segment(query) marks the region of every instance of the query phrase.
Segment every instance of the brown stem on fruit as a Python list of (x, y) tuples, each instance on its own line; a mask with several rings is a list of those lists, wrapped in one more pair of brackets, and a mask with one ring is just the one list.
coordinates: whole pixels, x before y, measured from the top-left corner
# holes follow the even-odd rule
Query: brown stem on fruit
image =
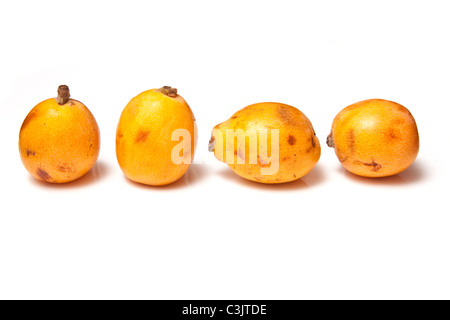
[(177, 89), (169, 86), (165, 86), (160, 89), (160, 90), (163, 94), (173, 98), (177, 97)]
[(335, 144), (334, 146), (334, 141), (332, 133), (330, 133), (327, 138), (326, 144), (327, 142), (328, 147), (333, 148), (334, 148)]
[(58, 97), (57, 95), (56, 100), (59, 105), (63, 105), (67, 103), (69, 101), (70, 95), (69, 87), (66, 85), (60, 85), (58, 88), (57, 93), (58, 91)]
[(215, 142), (216, 144), (215, 138), (214, 136), (212, 137), (211, 138), (208, 145), (208, 150), (209, 152), (213, 152), (215, 148)]

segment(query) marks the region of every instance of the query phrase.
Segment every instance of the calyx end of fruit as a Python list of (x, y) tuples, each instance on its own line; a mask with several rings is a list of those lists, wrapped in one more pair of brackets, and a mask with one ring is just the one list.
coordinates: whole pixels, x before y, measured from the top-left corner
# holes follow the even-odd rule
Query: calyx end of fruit
[(66, 85), (60, 85), (58, 88), (57, 92), (58, 94), (56, 98), (56, 100), (59, 105), (63, 105), (67, 103), (69, 101), (70, 97), (70, 91), (68, 86)]
[(327, 138), (326, 142), (328, 146), (328, 147), (333, 148), (334, 148), (334, 141), (332, 133), (330, 133)]
[(208, 147), (208, 151), (210, 152), (214, 152), (215, 146), (216, 141), (214, 136), (212, 136), (209, 142)]
[(163, 86), (160, 90), (160, 92), (167, 96), (174, 98), (177, 97), (177, 89), (169, 86)]

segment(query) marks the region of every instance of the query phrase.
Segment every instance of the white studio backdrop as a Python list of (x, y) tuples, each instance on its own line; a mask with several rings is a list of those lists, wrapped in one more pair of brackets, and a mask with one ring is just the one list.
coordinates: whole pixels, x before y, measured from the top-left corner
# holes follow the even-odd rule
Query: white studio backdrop
[[(82, 299), (374, 299), (450, 298), (449, 254), (450, 234), (449, 206), (447, 201), (450, 151), (446, 137), (449, 116), (450, 54), (449, 1), (37, 1), (0, 2), (0, 134), (1, 138), (0, 265), (0, 298)], [(262, 185), (243, 180), (206, 151), (212, 128), (246, 105), (262, 101), (276, 101), (296, 106), (309, 117), (321, 142), (322, 156), (316, 168), (301, 180), (285, 185)], [(122, 110), (131, 98), (143, 91), (165, 85), (174, 86), (192, 107), (200, 130), (195, 162), (181, 180), (164, 188), (146, 187), (131, 182), (124, 177), (115, 158), (115, 129)], [(25, 115), (40, 101), (55, 96), (59, 84), (69, 84), (72, 97), (85, 103), (95, 116), (100, 127), (102, 142), (98, 163), (86, 177), (67, 185), (49, 185), (37, 182), (23, 169), (18, 152), (18, 133)], [(346, 173), (325, 141), (335, 115), (345, 106), (368, 98), (383, 98), (401, 103), (413, 113), (419, 128), (421, 147), (417, 161), (405, 172), (386, 179), (365, 179)]]

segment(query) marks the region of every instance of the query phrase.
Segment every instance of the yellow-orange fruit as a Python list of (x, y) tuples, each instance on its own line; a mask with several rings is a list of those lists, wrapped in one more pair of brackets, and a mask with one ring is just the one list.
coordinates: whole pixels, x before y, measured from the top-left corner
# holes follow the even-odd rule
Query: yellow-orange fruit
[(343, 109), (335, 118), (333, 122), (331, 132), (327, 140), (328, 146), (334, 147), (336, 155), (345, 169), (357, 175), (368, 177), (382, 177), (394, 175), (408, 168), (416, 159), (419, 149), (419, 138), (417, 126), (414, 118), (407, 108), (395, 102), (379, 99), (370, 99), (353, 104)]
[(194, 115), (185, 100), (178, 94), (176, 89), (167, 86), (162, 88), (145, 91), (133, 98), (124, 109), (120, 118), (116, 134), (116, 153), (118, 162), (126, 177), (133, 181), (144, 184), (157, 186), (169, 184), (181, 178), (188, 169), (193, 159), (197, 137), (197, 128)]
[(98, 125), (94, 117), (85, 105), (78, 101), (70, 98), (69, 88), (63, 85), (58, 88), (58, 96), (44, 101), (35, 106), (26, 117), (21, 127), (19, 137), (19, 150), (22, 161), (26, 169), (38, 180), (54, 183), (65, 183), (78, 179), (89, 171), (94, 165), (99, 155), (100, 143), (100, 137)]
[(214, 152), (215, 157), (219, 160), (228, 164), (233, 171), (243, 178), (257, 182), (271, 184), (290, 182), (301, 178), (313, 169), (320, 157), (321, 150), (319, 141), (309, 120), (302, 112), (294, 107), (279, 103), (267, 102), (254, 104), (246, 107), (237, 112), (228, 120), (214, 127), (209, 146), (209, 150)]

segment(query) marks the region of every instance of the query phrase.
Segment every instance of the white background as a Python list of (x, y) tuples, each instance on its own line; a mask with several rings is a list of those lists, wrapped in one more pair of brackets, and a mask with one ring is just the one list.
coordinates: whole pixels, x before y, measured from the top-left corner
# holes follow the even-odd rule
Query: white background
[[(450, 223), (448, 193), (450, 147), (448, 140), (450, 65), (450, 25), (448, 1), (75, 1), (2, 1), (0, 5), (0, 151), (0, 298), (226, 299), (291, 299), (450, 298)], [(247, 104), (272, 100), (296, 106), (310, 118), (322, 143), (322, 157), (314, 170), (298, 182), (282, 185), (262, 185), (242, 180), (206, 151), (211, 129)], [(196, 162), (182, 179), (170, 186), (159, 188), (141, 186), (127, 181), (115, 160), (115, 130), (121, 112), (130, 99), (142, 91), (165, 85), (175, 86), (190, 105), (200, 126)], [(51, 185), (37, 182), (22, 168), (17, 145), (20, 126), (27, 113), (40, 101), (55, 96), (58, 84), (69, 84), (73, 98), (83, 101), (97, 118), (103, 140), (98, 164), (85, 178), (67, 185)], [(334, 117), (345, 106), (367, 98), (384, 98), (404, 104), (415, 115), (422, 145), (417, 161), (405, 172), (386, 179), (361, 179), (344, 171), (333, 152), (324, 143)]]

